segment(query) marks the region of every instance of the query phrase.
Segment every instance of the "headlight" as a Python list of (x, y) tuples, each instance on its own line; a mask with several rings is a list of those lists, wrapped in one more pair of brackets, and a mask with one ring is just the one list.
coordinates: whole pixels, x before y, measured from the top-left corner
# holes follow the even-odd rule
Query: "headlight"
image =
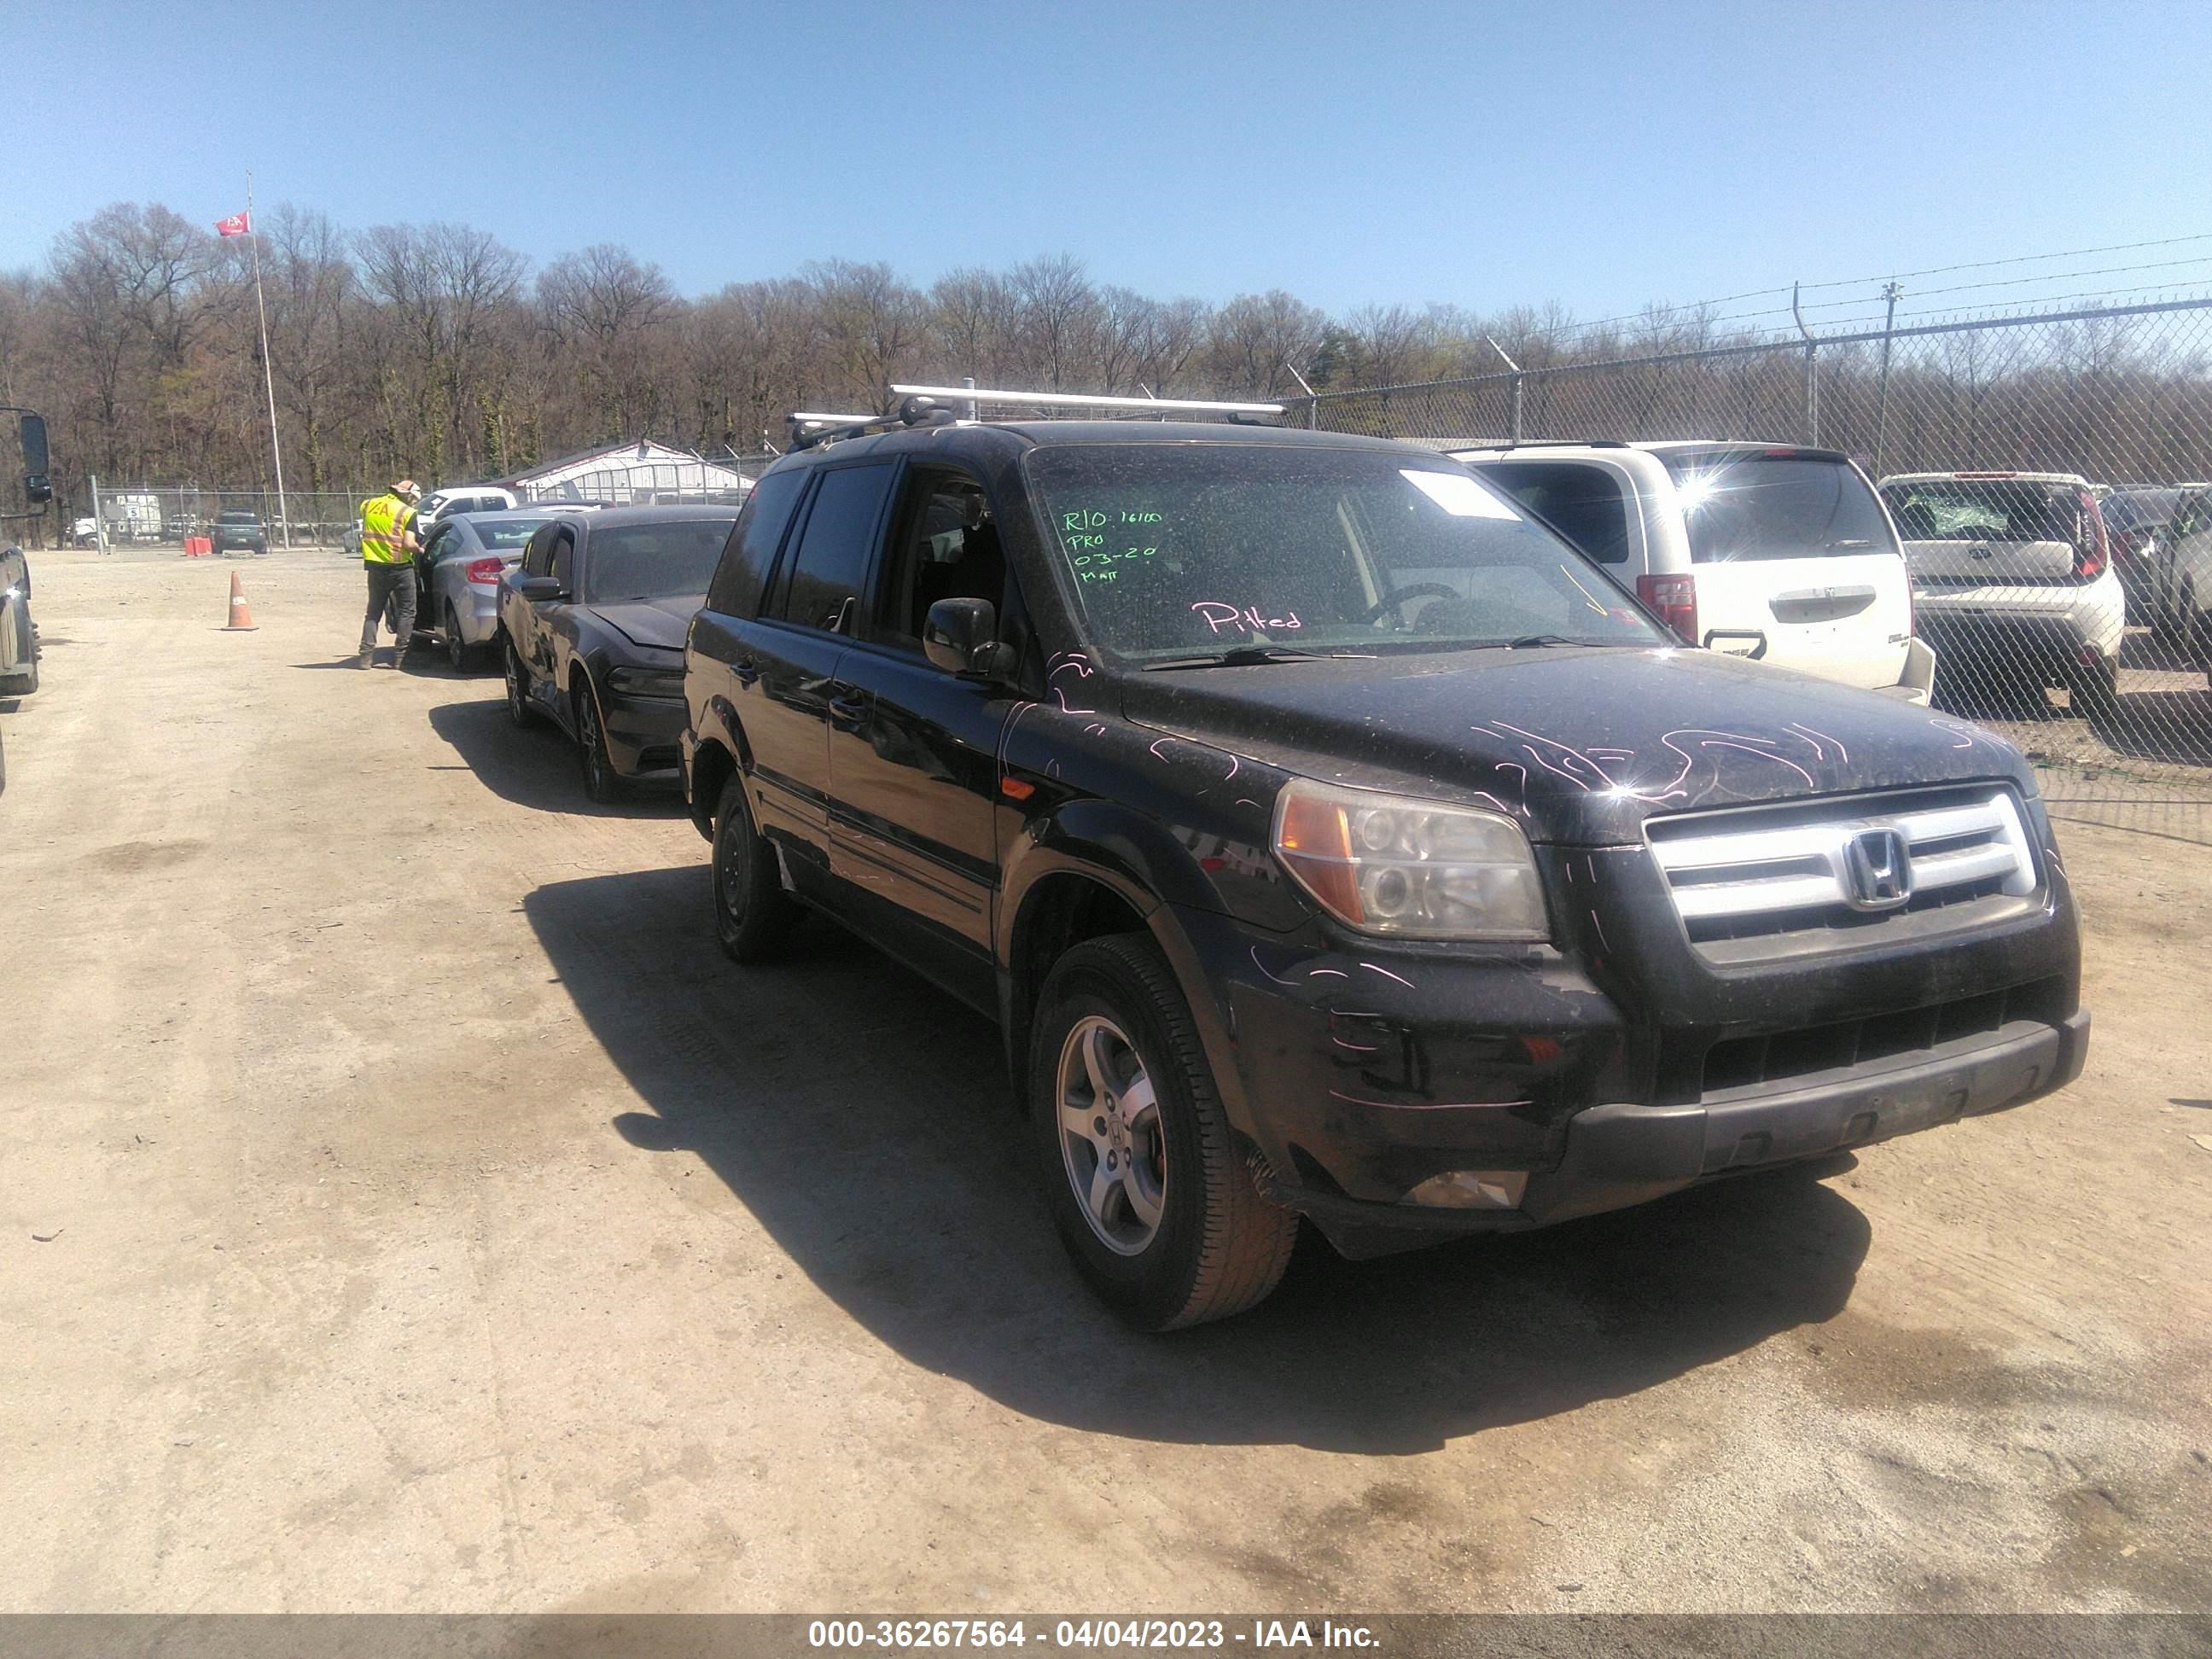
[(618, 666), (609, 672), (608, 681), (611, 690), (627, 695), (677, 699), (683, 697), (684, 677), (680, 670), (669, 671)]
[(1333, 916), (1363, 932), (1409, 938), (1540, 940), (1549, 937), (1541, 885), (1526, 838), (1513, 820), (1497, 813), (1301, 780), (1286, 786), (1278, 799), (1273, 847), (1287, 872)]

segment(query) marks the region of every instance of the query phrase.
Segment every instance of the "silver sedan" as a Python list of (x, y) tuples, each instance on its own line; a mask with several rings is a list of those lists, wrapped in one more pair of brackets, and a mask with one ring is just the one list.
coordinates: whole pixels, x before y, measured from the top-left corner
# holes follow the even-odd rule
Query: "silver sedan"
[(518, 565), (530, 535), (552, 515), (550, 507), (463, 514), (443, 519), (432, 526), (428, 542), (416, 560), (422, 583), (416, 632), (440, 641), (453, 669), (459, 673), (473, 667), (498, 632), (497, 586), (501, 570)]

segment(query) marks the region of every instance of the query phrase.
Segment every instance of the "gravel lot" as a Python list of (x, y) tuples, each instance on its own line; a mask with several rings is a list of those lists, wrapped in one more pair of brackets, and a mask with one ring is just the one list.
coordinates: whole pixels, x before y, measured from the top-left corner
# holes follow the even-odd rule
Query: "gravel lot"
[[(864, 946), (820, 926), (781, 970), (727, 965), (707, 929), (705, 848), (672, 801), (592, 809), (557, 738), (506, 727), (496, 678), (342, 669), (358, 624), (359, 566), (307, 551), (240, 562), (50, 552), (34, 561), (46, 685), (1, 720), (9, 783), (0, 800), (0, 1121), (9, 1176), (0, 1194), (0, 1610), (1236, 1610), (2212, 1608), (2212, 848), (2180, 838), (2061, 823), (2087, 915), (2094, 1038), (2086, 1077), (2064, 1096), (1864, 1153), (1540, 1234), (1352, 1266), (1305, 1249), (1281, 1293), (1250, 1318), (1164, 1340), (1126, 1334), (1079, 1290), (1025, 1182), (992, 1029)], [(230, 568), (243, 572), (259, 631), (220, 632)]]

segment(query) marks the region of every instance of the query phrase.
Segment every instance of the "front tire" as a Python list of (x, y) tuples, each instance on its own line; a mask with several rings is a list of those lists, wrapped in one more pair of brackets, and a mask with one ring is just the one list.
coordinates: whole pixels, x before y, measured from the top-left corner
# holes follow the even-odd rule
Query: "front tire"
[(574, 724), (578, 743), (581, 778), (586, 797), (596, 804), (605, 805), (617, 803), (624, 793), (624, 781), (613, 764), (607, 745), (596, 696), (587, 678), (580, 678), (574, 693)]
[(506, 689), (506, 707), (510, 723), (516, 727), (526, 728), (537, 725), (542, 718), (530, 701), (528, 671), (522, 662), (511, 637), (502, 635), (501, 649)]
[(741, 776), (733, 775), (725, 783), (714, 813), (712, 852), (713, 889), (717, 934), (723, 951), (735, 962), (751, 964), (774, 957), (800, 916), (799, 907), (781, 887), (775, 852), (755, 830)]
[(1042, 992), (1028, 1067), (1027, 1094), (1039, 1168), (1057, 1231), (1081, 1275), (1115, 1313), (1139, 1329), (1158, 1332), (1228, 1317), (1252, 1308), (1273, 1290), (1289, 1263), (1298, 1218), (1262, 1198), (1221, 1103), (1187, 1002), (1159, 951), (1143, 935), (1119, 935), (1079, 943), (1054, 963)]

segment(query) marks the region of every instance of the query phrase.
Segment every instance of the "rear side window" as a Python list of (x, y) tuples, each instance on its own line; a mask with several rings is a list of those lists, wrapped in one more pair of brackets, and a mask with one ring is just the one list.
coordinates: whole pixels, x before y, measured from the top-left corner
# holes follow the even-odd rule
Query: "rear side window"
[(848, 600), (856, 600), (863, 586), (874, 549), (875, 534), (893, 467), (887, 462), (841, 468), (825, 472), (818, 484), (794, 554), (786, 557), (784, 573), (778, 576), (779, 604), (770, 606), (773, 613), (797, 624), (825, 629), (836, 627)]
[(728, 538), (708, 591), (706, 609), (726, 615), (751, 617), (757, 611), (769, 572), (808, 473), (797, 468), (762, 477), (750, 492)]
[(1533, 513), (1550, 522), (1591, 558), (1608, 565), (1626, 562), (1629, 553), (1628, 510), (1622, 487), (1616, 477), (1602, 467), (1574, 462), (1508, 462), (1482, 465), (1479, 470)]
[(533, 536), (526, 550), (522, 566), (524, 573), (528, 575), (543, 575), (548, 573), (550, 563), (550, 548), (556, 527), (549, 525), (540, 528)]
[(1771, 453), (1735, 452), (1669, 453), (1662, 456), (1676, 484), (1693, 563), (1852, 556), (1897, 550), (1878, 501), (1861, 474), (1844, 459), (1783, 452)]

